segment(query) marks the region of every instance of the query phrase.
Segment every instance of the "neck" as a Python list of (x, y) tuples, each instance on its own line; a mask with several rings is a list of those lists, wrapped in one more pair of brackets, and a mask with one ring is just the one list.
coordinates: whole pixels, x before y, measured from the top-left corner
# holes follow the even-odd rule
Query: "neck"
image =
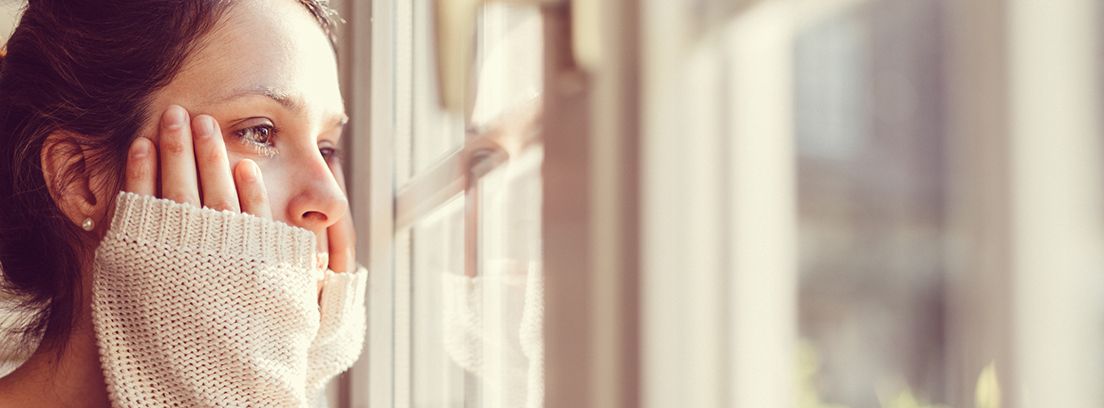
[(104, 380), (99, 361), (99, 355), (93, 330), (89, 319), (80, 319), (81, 323), (74, 326), (68, 341), (62, 346), (40, 345), (26, 362), (10, 374), (0, 380), (0, 406), (61, 406), (77, 408), (97, 408), (110, 406)]

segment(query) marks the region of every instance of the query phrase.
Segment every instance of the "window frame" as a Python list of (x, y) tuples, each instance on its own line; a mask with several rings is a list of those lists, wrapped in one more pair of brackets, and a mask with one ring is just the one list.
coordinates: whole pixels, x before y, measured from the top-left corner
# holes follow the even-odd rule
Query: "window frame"
[(348, 0), (346, 12), (351, 34), (344, 39), (347, 75), (350, 83), (347, 93), (351, 116), (358, 119), (350, 122), (351, 137), (347, 137), (347, 151), (351, 159), (346, 166), (351, 212), (360, 235), (357, 241), (357, 254), (361, 264), (366, 265), (370, 275), (367, 300), (368, 322), (364, 354), (339, 381), (339, 407), (393, 407), (394, 377), (390, 374), (394, 364), (393, 331), (394, 244), (393, 209), (394, 175), (393, 140), (391, 136), (395, 130), (394, 107), (390, 102), (395, 89), (393, 64), (374, 64), (373, 61), (389, 61), (395, 52), (394, 17), (395, 0), (354, 1)]

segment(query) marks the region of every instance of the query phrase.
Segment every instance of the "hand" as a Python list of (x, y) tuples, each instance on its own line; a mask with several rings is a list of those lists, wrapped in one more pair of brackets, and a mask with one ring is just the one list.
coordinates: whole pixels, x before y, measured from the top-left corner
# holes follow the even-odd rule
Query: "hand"
[(221, 210), (246, 213), (271, 219), (271, 210), (268, 197), (258, 165), (250, 159), (242, 159), (231, 172), (225, 144), (219, 125), (215, 119), (208, 115), (199, 115), (191, 119), (187, 111), (180, 106), (172, 105), (161, 115), (158, 139), (156, 143), (144, 137), (137, 138), (129, 148), (124, 185), (124, 191), (167, 199), (181, 203)]

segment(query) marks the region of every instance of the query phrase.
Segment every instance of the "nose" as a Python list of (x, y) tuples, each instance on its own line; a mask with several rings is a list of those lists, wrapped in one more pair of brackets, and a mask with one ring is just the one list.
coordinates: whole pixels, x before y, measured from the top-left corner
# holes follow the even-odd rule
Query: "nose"
[(302, 187), (293, 193), (288, 203), (288, 212), (287, 217), (289, 224), (320, 233), (338, 221), (347, 212), (348, 204), (346, 196), (327, 165), (311, 165), (308, 169), (301, 169), (300, 174), (302, 178), (297, 184)]

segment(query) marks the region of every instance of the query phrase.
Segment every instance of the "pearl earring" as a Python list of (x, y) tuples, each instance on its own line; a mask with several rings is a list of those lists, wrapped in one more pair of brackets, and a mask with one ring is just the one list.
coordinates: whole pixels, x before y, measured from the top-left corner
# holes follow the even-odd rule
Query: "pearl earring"
[(94, 227), (94, 223), (92, 219), (90, 218), (85, 218), (82, 224), (82, 229), (86, 231), (92, 231)]

